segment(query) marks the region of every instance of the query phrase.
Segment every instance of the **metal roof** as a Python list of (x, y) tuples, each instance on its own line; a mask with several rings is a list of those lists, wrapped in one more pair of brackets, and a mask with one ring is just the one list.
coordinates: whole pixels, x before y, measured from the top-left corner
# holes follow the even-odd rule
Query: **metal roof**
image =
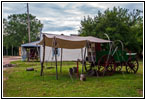
[(34, 42), (23, 44), (22, 43), (21, 47), (39, 47), (41, 46), (37, 44), (41, 41), (34, 41)]

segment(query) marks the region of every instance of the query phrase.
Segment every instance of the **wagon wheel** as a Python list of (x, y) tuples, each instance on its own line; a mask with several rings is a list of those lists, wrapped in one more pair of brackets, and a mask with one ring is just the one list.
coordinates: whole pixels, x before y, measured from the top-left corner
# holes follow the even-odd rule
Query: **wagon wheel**
[[(92, 69), (91, 65), (90, 65), (85, 62), (85, 71), (88, 72), (91, 70), (92, 70)], [(88, 65), (88, 66), (87, 67), (87, 65)]]
[(121, 72), (122, 68), (122, 63), (118, 63), (116, 66), (115, 72), (116, 71), (117, 72)]
[[(84, 63), (85, 67), (84, 67), (86, 72), (88, 72), (92, 70), (92, 64), (93, 63), (89, 62), (89, 58), (87, 56), (86, 59)], [(87, 63), (88, 62), (90, 63)]]
[(109, 56), (109, 62), (108, 60), (107, 70), (108, 72), (112, 72), (112, 74), (115, 70), (116, 66), (114, 58), (111, 56)]
[(129, 73), (134, 73), (134, 74), (138, 71), (139, 65), (138, 60), (135, 58), (131, 59), (129, 59), (126, 65), (126, 72)]
[(109, 56), (109, 58), (107, 61), (108, 55), (105, 55), (101, 57), (98, 62), (98, 68), (97, 69), (98, 73), (104, 76), (106, 73), (107, 72), (111, 72), (109, 73), (114, 72), (114, 68), (115, 70), (114, 65), (114, 60), (112, 56)]

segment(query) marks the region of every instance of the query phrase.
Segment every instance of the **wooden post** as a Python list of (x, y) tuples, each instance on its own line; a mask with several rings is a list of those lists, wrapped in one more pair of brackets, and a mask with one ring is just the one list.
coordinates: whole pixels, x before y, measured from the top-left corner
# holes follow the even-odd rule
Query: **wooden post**
[(93, 62), (94, 66), (95, 64), (95, 60), (94, 59), (92, 47), (90, 47), (91, 51), (91, 58)]
[(29, 6), (27, 2), (27, 16), (28, 20), (27, 18), (28, 26), (28, 36), (29, 40), (28, 38), (30, 44), (31, 41), (30, 40), (30, 24), (29, 11)]
[(61, 47), (61, 56), (60, 67), (60, 73), (62, 73), (62, 57), (63, 49)]
[(27, 47), (26, 51), (27, 49), (27, 61), (29, 61), (29, 49)]
[(86, 67), (86, 50), (87, 48), (85, 46), (84, 57), (84, 67)]
[[(28, 36), (29, 44), (31, 42), (30, 37), (30, 24), (29, 11), (29, 6), (27, 2), (27, 23), (28, 27), (27, 25), (28, 29)], [(28, 58), (28, 62), (30, 59), (30, 49), (28, 49), (28, 56), (29, 54)]]
[(42, 77), (43, 73), (44, 64), (45, 54), (45, 35), (43, 35), (44, 42), (43, 40), (44, 44), (43, 42), (43, 61), (41, 63), (41, 73), (40, 74)]
[(53, 45), (55, 52), (55, 58), (56, 70), (56, 78), (58, 81), (58, 76), (57, 63), (57, 48), (56, 47), (57, 43), (55, 38), (54, 36)]
[(83, 72), (83, 62), (84, 64), (83, 57), (83, 48), (81, 48), (81, 52), (82, 62), (82, 74)]
[[(62, 73), (62, 58), (63, 48), (61, 48), (61, 56), (60, 67), (60, 73)], [(65, 34), (60, 34), (63, 35)]]
[(55, 57), (56, 69), (56, 78), (58, 81), (58, 76), (57, 63), (57, 49), (55, 47)]
[(78, 65), (79, 59), (77, 59), (77, 76), (79, 79), (79, 69), (78, 71), (79, 66)]

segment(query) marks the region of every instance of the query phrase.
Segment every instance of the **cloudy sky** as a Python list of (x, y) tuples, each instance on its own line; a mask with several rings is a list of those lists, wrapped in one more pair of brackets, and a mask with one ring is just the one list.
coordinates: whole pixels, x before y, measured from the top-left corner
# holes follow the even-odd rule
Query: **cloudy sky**
[[(94, 17), (97, 13), (99, 9), (102, 12), (108, 8), (112, 9), (114, 6), (118, 7), (118, 6), (120, 7), (129, 9), (131, 11), (134, 9), (138, 9), (143, 10), (143, 3), (137, 2), (138, 3), (129, 2), (131, 3), (125, 2), (119, 3), (118, 1), (117, 3), (111, 2), (108, 3), (104, 2), (88, 2), (84, 3), (80, 2), (74, 3), (76, 2), (66, 2), (56, 3), (50, 2), (47, 2), (43, 3), (29, 3), (29, 9), (31, 14), (37, 17), (37, 19), (42, 20), (40, 21), (44, 24), (43, 31), (44, 32), (56, 34), (62, 34), (62, 33), (66, 35), (73, 34), (78, 34), (78, 31), (80, 27), (80, 21), (83, 20), (84, 16), (88, 16)], [(3, 18), (7, 18), (9, 16), (7, 15), (15, 14), (26, 13), (27, 9), (26, 8), (26, 2), (24, 3), (10, 3), (6, 2), (8, 3), (3, 3)]]

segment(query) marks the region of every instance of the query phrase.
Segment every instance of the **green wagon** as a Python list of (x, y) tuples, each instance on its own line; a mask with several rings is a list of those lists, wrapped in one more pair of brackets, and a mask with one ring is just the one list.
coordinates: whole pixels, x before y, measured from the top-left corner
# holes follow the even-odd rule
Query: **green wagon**
[[(138, 70), (139, 65), (136, 55), (136, 53), (126, 52), (125, 50), (121, 49), (119, 49), (112, 47), (111, 48), (108, 52), (108, 50), (101, 49), (103, 50), (97, 50), (96, 51), (96, 46), (98, 46), (99, 44), (97, 45), (98, 44), (93, 44), (91, 45), (95, 45), (95, 48), (91, 47), (93, 49), (95, 49), (95, 50), (91, 50), (94, 51), (91, 53), (89, 52), (90, 50), (88, 50), (88, 55), (87, 53), (88, 57), (88, 60), (90, 64), (90, 69), (87, 70), (87, 67), (85, 68), (87, 72), (91, 71), (93, 68), (96, 69), (97, 73), (100, 75), (107, 75), (105, 74), (111, 75), (115, 72), (120, 72), (124, 66), (126, 68), (126, 72), (129, 73), (136, 73)], [(93, 60), (91, 60), (93, 57), (94, 59), (94, 63)], [(93, 55), (91, 58), (91, 54)], [(90, 60), (89, 59), (90, 57)]]

